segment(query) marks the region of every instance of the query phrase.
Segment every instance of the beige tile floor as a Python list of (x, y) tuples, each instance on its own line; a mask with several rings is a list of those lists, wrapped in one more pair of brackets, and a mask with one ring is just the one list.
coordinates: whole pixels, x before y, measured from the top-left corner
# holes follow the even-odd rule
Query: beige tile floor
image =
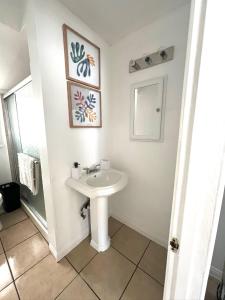
[(209, 277), (207, 287), (205, 298), (205, 300), (217, 300), (217, 287), (219, 283), (219, 281), (211, 277)]
[(112, 240), (112, 245), (109, 250), (103, 253), (97, 253), (90, 245), (90, 238), (88, 237), (74, 249), (63, 259), (58, 264), (49, 251), (47, 243), (27, 216), (21, 209), (11, 213), (0, 216), (5, 228), (0, 233), (0, 300), (15, 300), (21, 299), (27, 300), (49, 300), (53, 299), (62, 300), (72, 299), (79, 300), (94, 300), (98, 299), (107, 300), (111, 300), (128, 299), (132, 300), (141, 299), (155, 300), (162, 299), (166, 257), (166, 253), (165, 249), (149, 240), (135, 231), (113, 218), (109, 218), (109, 234)]
[[(20, 209), (12, 213), (1, 215), (0, 218), (4, 225), (4, 230), (0, 232), (0, 300), (49, 300), (53, 299), (62, 300), (121, 300), (157, 300), (162, 299), (166, 262), (166, 249), (155, 243), (113, 218), (109, 217), (109, 232), (112, 242), (110, 249), (103, 253), (98, 253), (90, 246), (88, 237), (74, 249), (63, 259), (58, 264), (49, 251), (47, 243), (23, 211)], [(210, 277), (205, 300), (215, 300), (217, 282)]]

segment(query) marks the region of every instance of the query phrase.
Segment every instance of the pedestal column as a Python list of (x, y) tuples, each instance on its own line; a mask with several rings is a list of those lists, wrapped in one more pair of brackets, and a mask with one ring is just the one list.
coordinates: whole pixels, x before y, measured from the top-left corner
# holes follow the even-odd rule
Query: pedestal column
[(102, 252), (106, 250), (110, 247), (110, 239), (108, 235), (108, 198), (106, 197), (99, 197), (94, 199), (90, 199), (90, 204), (91, 226), (91, 246), (95, 248), (98, 252)]

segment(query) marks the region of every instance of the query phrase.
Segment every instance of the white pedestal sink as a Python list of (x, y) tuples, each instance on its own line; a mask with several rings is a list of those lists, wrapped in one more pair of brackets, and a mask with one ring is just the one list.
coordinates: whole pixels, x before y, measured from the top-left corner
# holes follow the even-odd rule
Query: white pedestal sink
[(97, 172), (83, 175), (80, 179), (75, 179), (71, 178), (67, 179), (66, 184), (70, 187), (90, 198), (91, 225), (91, 246), (95, 248), (98, 252), (102, 252), (108, 249), (110, 245), (110, 239), (108, 235), (108, 197), (113, 194), (123, 189), (126, 185), (128, 181), (126, 174), (117, 170), (113, 169), (107, 170), (101, 170)]

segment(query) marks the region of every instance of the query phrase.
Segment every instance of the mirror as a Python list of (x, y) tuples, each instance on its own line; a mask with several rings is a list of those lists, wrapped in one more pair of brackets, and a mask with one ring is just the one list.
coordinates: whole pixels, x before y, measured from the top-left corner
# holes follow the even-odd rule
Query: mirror
[(130, 133), (131, 139), (139, 140), (152, 141), (162, 141), (162, 126), (164, 91), (165, 77), (160, 77), (162, 78), (158, 78), (142, 82), (135, 84), (131, 87), (131, 124)]

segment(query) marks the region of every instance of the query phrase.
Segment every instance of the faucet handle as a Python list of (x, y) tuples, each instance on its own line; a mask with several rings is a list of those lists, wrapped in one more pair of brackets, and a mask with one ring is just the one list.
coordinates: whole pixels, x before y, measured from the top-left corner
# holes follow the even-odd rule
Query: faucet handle
[(87, 167), (83, 168), (82, 170), (86, 171), (86, 174), (89, 174), (89, 170), (91, 170)]

